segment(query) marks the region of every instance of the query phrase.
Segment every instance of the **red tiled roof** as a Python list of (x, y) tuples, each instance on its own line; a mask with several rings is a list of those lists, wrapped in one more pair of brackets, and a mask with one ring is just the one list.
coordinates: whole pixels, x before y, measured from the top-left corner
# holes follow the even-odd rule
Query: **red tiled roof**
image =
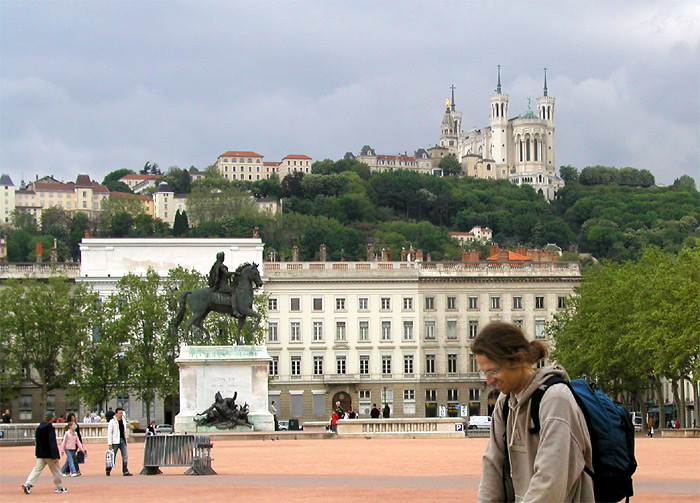
[(250, 151), (228, 151), (218, 156), (221, 157), (263, 157), (263, 156), (257, 153)]
[(40, 190), (67, 191), (72, 192), (74, 187), (68, 184), (57, 183), (35, 182), (33, 185), (35, 191)]
[[(507, 261), (529, 261), (533, 260), (530, 257), (516, 253), (517, 252), (508, 251), (508, 256)], [(489, 256), (486, 260), (489, 261), (498, 261), (498, 254)]]
[(275, 167), (279, 165), (279, 163), (277, 162), (268, 162), (264, 161), (263, 164), (264, 166), (268, 166)]
[(311, 158), (305, 155), (301, 154), (292, 154), (285, 156), (284, 159), (294, 159), (311, 160)]
[(401, 155), (402, 156), (382, 155), (377, 155), (378, 159), (391, 160), (397, 160), (405, 162), (414, 162), (415, 158), (413, 157)]

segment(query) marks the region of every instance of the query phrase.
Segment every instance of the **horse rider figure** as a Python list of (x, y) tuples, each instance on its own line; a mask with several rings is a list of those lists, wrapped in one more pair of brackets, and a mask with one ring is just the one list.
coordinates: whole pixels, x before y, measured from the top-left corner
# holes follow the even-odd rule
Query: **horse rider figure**
[(229, 272), (228, 268), (224, 263), (225, 253), (222, 251), (216, 254), (217, 259), (211, 268), (208, 280), (208, 284), (212, 291), (232, 296), (231, 297), (232, 317), (241, 317), (237, 304), (237, 296), (235, 286), (232, 285), (230, 279), (233, 275), (234, 279), (241, 274), (235, 270), (233, 273)]

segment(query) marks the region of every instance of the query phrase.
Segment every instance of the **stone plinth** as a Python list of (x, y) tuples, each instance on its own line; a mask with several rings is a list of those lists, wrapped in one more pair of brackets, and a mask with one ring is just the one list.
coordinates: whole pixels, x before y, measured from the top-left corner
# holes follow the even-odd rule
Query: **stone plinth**
[[(265, 346), (181, 346), (180, 355), (175, 361), (179, 365), (180, 379), (180, 413), (175, 417), (174, 428), (177, 433), (184, 433), (221, 431), (211, 427), (198, 427), (194, 421), (195, 416), (202, 413), (214, 403), (216, 393), (220, 392), (224, 398), (233, 397), (237, 391), (236, 405), (242, 406), (247, 402), (249, 406), (248, 420), (253, 424), (253, 431), (274, 431), (274, 420), (267, 407), (268, 383), (268, 364), (271, 359)], [(250, 431), (251, 427), (244, 426), (235, 428), (242, 431)]]

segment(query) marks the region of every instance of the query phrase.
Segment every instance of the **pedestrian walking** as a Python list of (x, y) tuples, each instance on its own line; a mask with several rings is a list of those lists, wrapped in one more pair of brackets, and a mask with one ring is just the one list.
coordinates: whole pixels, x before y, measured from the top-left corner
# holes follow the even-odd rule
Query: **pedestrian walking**
[(56, 493), (64, 493), (68, 490), (62, 486), (62, 480), (58, 464), (60, 459), (60, 455), (57, 443), (55, 430), (52, 424), (56, 418), (52, 411), (46, 411), (43, 417), (43, 420), (35, 430), (35, 455), (37, 460), (35, 466), (22, 486), (24, 493), (31, 494), (34, 485), (37, 479), (45, 467), (48, 466), (52, 474)]
[[(124, 417), (124, 408), (117, 408), (114, 415), (108, 425), (108, 444), (113, 451), (115, 460), (116, 461), (117, 450), (121, 452), (122, 460), (122, 469), (124, 477), (133, 475), (128, 470), (127, 440), (126, 435), (128, 425)], [(106, 475), (110, 477), (112, 467), (106, 467)]]
[(61, 473), (65, 475), (69, 474), (74, 477), (82, 475), (81, 474), (78, 467), (77, 458), (77, 452), (84, 452), (83, 446), (80, 439), (77, 434), (76, 429), (76, 424), (74, 421), (70, 421), (65, 428), (63, 438), (58, 450), (66, 456), (66, 461), (61, 469)]

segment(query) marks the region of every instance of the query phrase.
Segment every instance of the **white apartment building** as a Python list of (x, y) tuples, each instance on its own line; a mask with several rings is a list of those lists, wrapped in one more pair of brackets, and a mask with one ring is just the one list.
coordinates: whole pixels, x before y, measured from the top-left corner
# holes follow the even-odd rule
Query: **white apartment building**
[(477, 415), (490, 413), (490, 393), (469, 349), (471, 341), (482, 327), (495, 320), (520, 324), (528, 337), (545, 338), (545, 325), (559, 309), (563, 309), (567, 298), (581, 279), (577, 263), (479, 263), (443, 264), (416, 262), (351, 262), (289, 263), (267, 262), (265, 266), (265, 291), (269, 296), (266, 345), (273, 360), (270, 365), (270, 399), (277, 401), (280, 419), (297, 418), (302, 421), (327, 419), (335, 401), (340, 400), (344, 409), (356, 409), (365, 417), (373, 404), (389, 403), (394, 417), (433, 416), (443, 404), (451, 415)]
[(305, 155), (297, 154), (290, 154), (283, 158), (281, 162), (277, 166), (276, 171), (281, 179), (288, 175), (296, 172), (300, 172), (306, 174), (310, 174), (311, 170), (312, 158)]
[(155, 187), (160, 179), (164, 176), (161, 175), (147, 174), (127, 174), (118, 180), (124, 183), (135, 193), (139, 194), (148, 188)]
[(0, 221), (6, 223), (10, 223), (11, 215), (15, 208), (15, 190), (14, 185), (9, 175), (3, 173), (0, 177)]

